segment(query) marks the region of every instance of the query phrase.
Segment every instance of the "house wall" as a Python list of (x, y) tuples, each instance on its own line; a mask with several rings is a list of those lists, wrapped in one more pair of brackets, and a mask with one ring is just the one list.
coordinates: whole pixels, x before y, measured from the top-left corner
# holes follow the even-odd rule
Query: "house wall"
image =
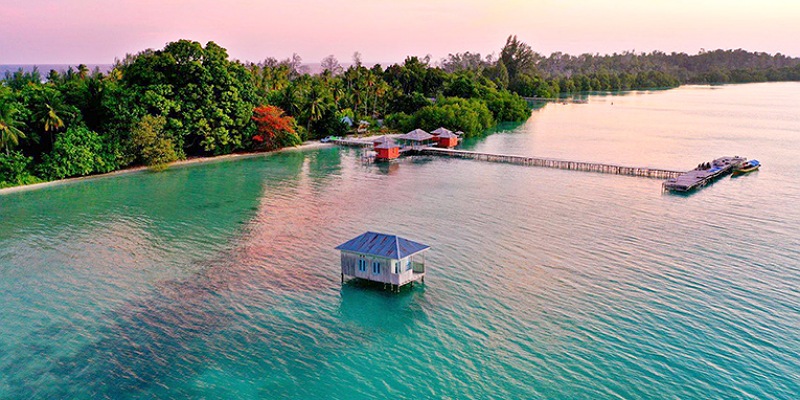
[[(391, 274), (392, 276), (392, 260), (391, 259), (359, 254), (357, 253), (342, 251), (341, 256), (341, 261), (342, 273), (348, 276), (352, 276), (373, 281), (387, 283), (392, 283)], [(363, 257), (367, 261), (366, 271), (359, 271), (358, 266), (358, 260)], [(380, 274), (373, 274), (373, 261), (377, 261), (381, 263)]]

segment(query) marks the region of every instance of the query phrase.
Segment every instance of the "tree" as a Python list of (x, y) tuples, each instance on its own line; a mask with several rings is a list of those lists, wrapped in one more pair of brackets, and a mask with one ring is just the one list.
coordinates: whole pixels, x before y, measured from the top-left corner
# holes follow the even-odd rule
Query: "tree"
[(19, 145), (19, 139), (27, 137), (19, 128), (24, 125), (17, 118), (19, 111), (15, 104), (10, 101), (10, 99), (0, 97), (0, 145), (4, 148), (7, 155), (9, 154), (12, 147)]
[(294, 118), (285, 115), (283, 110), (275, 106), (264, 105), (254, 108), (252, 119), (256, 125), (257, 134), (252, 137), (252, 141), (257, 149), (272, 150), (282, 147), (299, 145), (302, 141), (296, 132), (296, 123)]
[[(243, 148), (254, 104), (261, 102), (251, 76), (243, 65), (229, 60), (226, 50), (213, 42), (208, 42), (204, 48), (200, 43), (186, 40), (168, 43), (163, 50), (141, 53), (128, 65), (123, 67), (123, 83), (139, 97), (138, 102), (147, 105), (147, 112), (154, 115), (164, 115), (167, 120), (165, 132), (178, 148), (190, 155), (223, 154)], [(297, 56), (293, 62), (300, 63)]]
[(110, 151), (99, 134), (83, 126), (68, 128), (63, 134), (59, 135), (54, 144), (52, 152), (44, 155), (38, 169), (41, 175), (53, 179), (61, 179), (76, 176), (81, 176), (112, 171), (118, 168), (116, 161), (116, 154)]
[(321, 66), (325, 71), (329, 71), (333, 76), (337, 76), (343, 72), (343, 69), (334, 55), (329, 55), (322, 60)]
[(131, 138), (133, 146), (137, 149), (144, 165), (150, 166), (153, 170), (160, 171), (166, 169), (168, 164), (178, 159), (178, 155), (175, 151), (173, 142), (163, 134), (164, 128), (166, 124), (166, 119), (162, 116), (145, 115), (134, 127), (131, 131)]
[(514, 84), (520, 75), (534, 73), (535, 63), (537, 54), (531, 48), (528, 44), (518, 40), (516, 35), (508, 36), (505, 46), (501, 49), (500, 59), (503, 63), (507, 71), (509, 79), (510, 85)]

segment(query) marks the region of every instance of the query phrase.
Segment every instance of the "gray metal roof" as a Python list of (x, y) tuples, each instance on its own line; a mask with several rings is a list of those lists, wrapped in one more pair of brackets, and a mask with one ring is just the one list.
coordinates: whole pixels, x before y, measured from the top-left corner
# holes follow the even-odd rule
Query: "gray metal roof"
[(346, 242), (336, 247), (337, 250), (347, 251), (395, 259), (401, 259), (428, 249), (430, 246), (405, 239), (397, 236), (373, 232), (366, 232), (361, 235)]
[(429, 140), (433, 138), (433, 136), (427, 132), (421, 129), (416, 129), (403, 135), (397, 136), (396, 139), (401, 140), (422, 141)]
[(441, 127), (434, 130), (430, 133), (432, 134), (439, 135), (448, 133), (452, 134), (453, 132), (448, 129), (444, 128), (445, 127)]

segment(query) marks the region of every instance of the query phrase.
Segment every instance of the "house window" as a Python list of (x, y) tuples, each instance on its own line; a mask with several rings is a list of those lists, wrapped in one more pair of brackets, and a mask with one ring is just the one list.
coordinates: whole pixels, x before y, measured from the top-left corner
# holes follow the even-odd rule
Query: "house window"
[(380, 274), (380, 262), (378, 261), (373, 261), (372, 268), (372, 270), (373, 274)]
[(407, 259), (406, 262), (406, 271), (411, 270), (412, 268), (412, 264), (410, 259)]
[(358, 268), (360, 272), (364, 272), (366, 271), (367, 261), (361, 255), (361, 257), (358, 261)]

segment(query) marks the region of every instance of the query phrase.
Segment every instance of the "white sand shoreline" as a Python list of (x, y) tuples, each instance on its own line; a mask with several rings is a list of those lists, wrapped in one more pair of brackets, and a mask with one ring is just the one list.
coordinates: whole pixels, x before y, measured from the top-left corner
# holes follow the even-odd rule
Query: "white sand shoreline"
[[(292, 151), (301, 151), (327, 147), (332, 147), (331, 143), (322, 143), (318, 141), (308, 141), (296, 147), (285, 148), (269, 152), (259, 152), (231, 154), (211, 157), (201, 157), (178, 161), (169, 164), (169, 169), (188, 166), (198, 164), (266, 156), (277, 153)], [(40, 189), (48, 187), (64, 185), (82, 181), (91, 180), (149, 171), (149, 167), (142, 166), (138, 167), (129, 168), (102, 174), (64, 179), (27, 185), (17, 186), (0, 189), (0, 195), (15, 193)]]

